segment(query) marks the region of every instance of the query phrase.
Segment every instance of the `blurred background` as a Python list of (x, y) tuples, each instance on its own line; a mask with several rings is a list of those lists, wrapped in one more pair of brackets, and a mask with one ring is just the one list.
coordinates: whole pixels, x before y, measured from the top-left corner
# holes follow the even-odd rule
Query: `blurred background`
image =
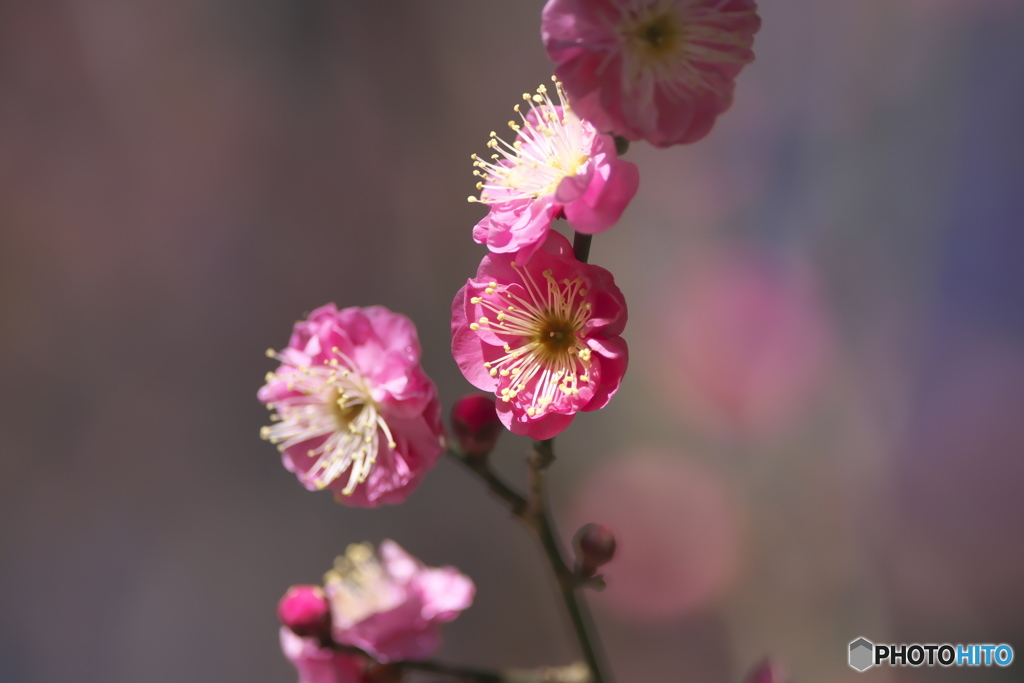
[[(431, 565), (456, 564), (478, 583), (477, 604), (448, 627), (441, 658), (494, 667), (565, 663), (577, 657), (545, 566), (532, 541), (466, 472), (443, 460), (405, 505), (372, 511), (349, 509), (302, 488), (257, 434), (267, 415), (254, 396), (271, 364), (262, 351), (285, 344), (292, 322), (329, 300), (340, 306), (382, 304), (411, 316), (419, 326), (426, 365), (447, 405), (468, 389), (449, 354), (449, 303), (485, 253), (469, 236), (483, 209), (464, 200), (474, 190), (469, 157), (510, 117), (512, 104), (551, 75), (539, 37), (540, 1), (453, 0), (383, 3), (312, 0), (3, 0), (0, 6), (0, 435), (0, 680), (5, 683), (238, 681), (276, 683), (297, 677), (278, 649), (275, 604), (289, 584), (317, 582), (348, 542), (392, 538)], [(700, 144), (660, 151), (635, 143), (627, 156), (641, 167), (641, 190), (619, 226), (595, 239), (591, 260), (613, 271), (630, 304), (631, 372), (607, 411), (582, 415), (558, 441), (552, 483), (557, 519), (567, 537), (584, 521), (607, 523), (619, 534), (621, 555), (608, 569), (609, 589), (591, 601), (619, 681), (734, 683), (765, 653), (783, 660), (798, 683), (1024, 681), (1020, 660), (1007, 670), (877, 669), (858, 675), (845, 664), (848, 642), (1010, 642), (1024, 658), (1024, 224), (1024, 4), (1011, 0), (765, 0), (755, 62), (738, 79), (735, 105)], [(495, 457), (498, 468), (520, 482), (528, 441), (506, 435)]]

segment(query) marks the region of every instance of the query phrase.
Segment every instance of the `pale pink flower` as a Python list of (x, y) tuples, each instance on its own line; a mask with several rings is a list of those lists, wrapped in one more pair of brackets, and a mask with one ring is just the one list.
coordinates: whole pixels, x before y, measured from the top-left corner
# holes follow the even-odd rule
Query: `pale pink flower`
[(261, 437), (278, 445), (286, 467), (310, 490), (330, 488), (339, 502), (364, 507), (403, 502), (436, 461), (446, 444), (435, 386), (419, 365), (421, 350), (414, 325), (408, 318), (380, 307), (338, 309), (330, 303), (312, 312), (307, 320), (296, 323), (289, 345), (282, 352), (267, 351), (282, 364), (271, 374), (257, 396), (274, 412), (272, 424), (261, 431)]
[(283, 625), (280, 630), (280, 639), (282, 650), (287, 659), (296, 667), (299, 675), (298, 683), (360, 683), (364, 680), (362, 675), (363, 667), (359, 659), (353, 655), (342, 653), (322, 645), (316, 638), (299, 636)]
[(564, 430), (579, 411), (591, 411), (604, 407), (617, 390), (627, 366), (628, 349), (620, 335), (628, 319), (625, 301), (608, 270), (577, 261), (567, 239), (552, 231), (528, 263), (517, 263), (510, 254), (488, 254), (481, 262), (476, 279), (470, 279), (454, 298), (452, 320), (453, 354), (466, 379), (478, 389), (496, 393), (499, 419), (511, 431), (538, 439), (549, 439)]
[(639, 186), (639, 174), (636, 165), (619, 159), (613, 138), (599, 132), (589, 123), (575, 115), (559, 84), (555, 84), (560, 103), (552, 101), (545, 86), (540, 86), (535, 95), (523, 94), (531, 109), (524, 114), (516, 104), (521, 123), (510, 121), (509, 125), (516, 134), (515, 142), (508, 143), (492, 132), (488, 146), (494, 151), (489, 161), (473, 155), (481, 196), (469, 198), (490, 205), (490, 212), (473, 229), (474, 240), (497, 253), (520, 252), (519, 259), (526, 261), (543, 241), (552, 222), (563, 215), (575, 231), (588, 234), (601, 233), (616, 223)]
[(381, 543), (378, 556), (369, 544), (349, 545), (345, 555), (336, 559), (334, 569), (325, 575), (325, 591), (331, 605), (334, 641), (360, 647), (381, 661), (427, 658), (440, 646), (440, 624), (451, 621), (472, 602), (476, 589), (472, 581), (453, 567), (430, 568), (407, 553), (394, 541), (386, 540)]
[(549, 55), (557, 65), (555, 71), (581, 117), (590, 120), (597, 129), (633, 140), (643, 139), (659, 147), (694, 142), (708, 134), (717, 116), (727, 110), (732, 102), (735, 76), (754, 58), (751, 46), (761, 23), (754, 0), (549, 0), (542, 14), (542, 36)]

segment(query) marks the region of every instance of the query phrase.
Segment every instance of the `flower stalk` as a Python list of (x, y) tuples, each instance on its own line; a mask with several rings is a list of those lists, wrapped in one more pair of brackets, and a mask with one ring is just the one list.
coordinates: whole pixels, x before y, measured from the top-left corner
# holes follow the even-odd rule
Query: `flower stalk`
[(566, 562), (548, 510), (546, 472), (555, 459), (552, 439), (542, 441), (536, 441), (527, 461), (530, 484), (530, 507), (534, 527), (557, 581), (560, 593), (585, 661), (590, 670), (592, 683), (612, 683), (599, 641), (586, 601), (576, 591), (581, 584), (579, 578)]

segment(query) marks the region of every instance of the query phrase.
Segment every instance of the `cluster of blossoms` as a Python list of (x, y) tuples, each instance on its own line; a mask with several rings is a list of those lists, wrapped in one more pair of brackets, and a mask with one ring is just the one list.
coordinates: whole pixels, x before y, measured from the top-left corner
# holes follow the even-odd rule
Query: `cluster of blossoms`
[[(491, 132), (487, 157), (472, 155), (479, 196), (469, 199), (489, 207), (471, 236), (490, 251), (454, 298), (451, 322), (453, 356), (469, 383), (494, 397), (464, 398), (452, 415), (461, 457), (484, 458), (494, 444), (496, 421), (514, 433), (545, 441), (562, 432), (579, 413), (604, 408), (618, 390), (628, 365), (628, 348), (621, 336), (627, 321), (627, 304), (610, 271), (586, 262), (590, 236), (613, 228), (639, 189), (638, 167), (618, 157), (630, 141), (645, 140), (660, 148), (701, 139), (731, 103), (734, 77), (753, 57), (750, 47), (760, 23), (753, 0), (549, 0), (542, 13), (542, 39), (555, 67), (553, 91), (543, 85), (516, 107), (510, 142)], [(273, 415), (261, 435), (279, 448), (286, 466), (308, 490), (331, 489), (339, 502), (364, 507), (403, 502), (448, 446), (435, 386), (420, 367), (420, 347), (413, 322), (382, 307), (338, 309), (329, 303), (296, 324), (286, 349), (267, 353), (279, 363), (258, 393)], [(438, 625), (454, 617), (472, 601), (473, 583), (453, 569), (429, 569), (387, 540), (377, 556), (368, 545), (351, 546), (321, 587), (294, 588), (282, 603), (282, 647), (305, 683), (345, 683), (368, 680), (367, 655), (378, 663), (428, 657), (439, 644)], [(614, 539), (606, 529), (594, 527), (578, 541), (592, 557), (577, 566), (585, 577), (614, 554)], [(560, 218), (577, 234), (579, 249), (552, 227)], [(337, 646), (357, 647), (362, 656)]]

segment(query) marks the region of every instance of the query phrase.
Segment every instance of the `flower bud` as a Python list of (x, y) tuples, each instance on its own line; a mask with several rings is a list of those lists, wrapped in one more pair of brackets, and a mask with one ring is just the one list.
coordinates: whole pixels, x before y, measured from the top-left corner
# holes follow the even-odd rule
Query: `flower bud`
[(788, 679), (784, 674), (780, 665), (775, 660), (766, 657), (753, 669), (745, 680), (745, 683), (785, 683)]
[(330, 638), (331, 620), (330, 608), (323, 590), (319, 586), (307, 585), (291, 586), (280, 601), (278, 607), (278, 615), (281, 623), (297, 635), (304, 637), (316, 637), (325, 640)]
[(578, 571), (585, 576), (592, 576), (599, 567), (611, 561), (614, 557), (616, 550), (616, 540), (611, 530), (607, 527), (593, 523), (588, 523), (580, 528), (574, 537), (573, 544), (576, 554)]
[(478, 458), (486, 457), (492, 450), (501, 432), (503, 427), (497, 416), (495, 397), (482, 394), (467, 394), (457, 401), (451, 412), (452, 428), (461, 447), (467, 456)]

